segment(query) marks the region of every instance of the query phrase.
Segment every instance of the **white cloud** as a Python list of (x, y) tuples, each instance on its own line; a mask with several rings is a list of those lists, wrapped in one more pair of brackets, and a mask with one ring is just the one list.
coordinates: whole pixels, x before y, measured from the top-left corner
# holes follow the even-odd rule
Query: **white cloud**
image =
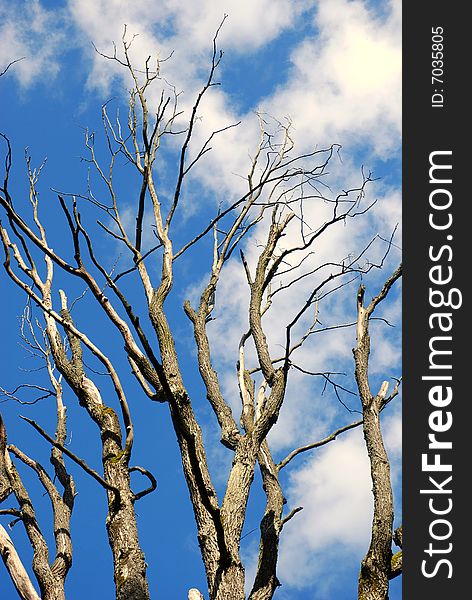
[[(370, 536), (373, 506), (372, 487), (369, 464), (361, 429), (358, 428), (312, 454), (299, 469), (290, 474), (286, 495), (288, 500), (288, 509), (303, 505), (303, 511), (286, 524), (281, 537), (279, 568), (279, 577), (290, 598), (290, 588), (316, 587), (316, 597), (332, 599), (332, 591), (347, 565), (352, 569), (357, 570), (368, 547)], [(391, 460), (393, 481), (398, 480), (401, 466), (399, 459), (401, 450), (401, 416), (398, 410), (393, 414), (383, 417), (385, 441)], [(354, 593), (355, 584), (353, 580), (352, 585)]]
[(61, 50), (66, 38), (61, 28), (63, 24), (63, 13), (59, 11), (49, 11), (43, 8), (39, 0), (34, 0), (28, 3), (18, 2), (14, 9), (4, 0), (0, 0), (0, 40), (0, 70), (4, 69), (11, 61), (20, 60), (11, 68), (10, 72), (20, 83), (24, 88), (35, 82), (39, 81), (50, 84), (54, 80), (60, 69), (61, 63)]
[(389, 455), (394, 458), (398, 458), (401, 454), (402, 444), (402, 427), (401, 410), (397, 410), (396, 413), (383, 419), (384, 433), (384, 442)]
[[(278, 36), (283, 30), (292, 26), (301, 12), (313, 3), (309, 0), (297, 0), (289, 5), (282, 0), (238, 1), (234, 0), (190, 2), (178, 2), (174, 0), (162, 0), (157, 9), (154, 0), (144, 0), (138, 3), (132, 3), (119, 0), (70, 0), (68, 6), (85, 50), (91, 39), (105, 53), (110, 52), (112, 42), (116, 42), (119, 51), (125, 23), (130, 39), (135, 33), (131, 54), (137, 66), (141, 66), (149, 55), (157, 55), (161, 58), (174, 54), (170, 65), (171, 81), (179, 90), (184, 89), (189, 95), (196, 90), (196, 84), (202, 74), (207, 72), (212, 48), (212, 40), (225, 15), (228, 16), (218, 38), (218, 45), (226, 50), (241, 53), (253, 52)], [(89, 49), (88, 54), (94, 64), (89, 79), (89, 85), (107, 90), (112, 78), (120, 72), (116, 65), (110, 65)], [(259, 26), (264, 21), (264, 27)]]
[(178, 31), (197, 49), (206, 47), (213, 36), (217, 26), (221, 21), (224, 14), (229, 15), (222, 33), (221, 40), (225, 47), (240, 52), (251, 52), (275, 38), (284, 29), (292, 25), (301, 11), (313, 5), (311, 1), (297, 0), (289, 4), (281, 0), (225, 0), (218, 2), (211, 0), (206, 0), (196, 3), (182, 3), (175, 0), (171, 0), (168, 5), (172, 11), (177, 24)]
[(361, 430), (355, 430), (316, 452), (302, 467), (291, 475), (287, 493), (288, 507), (304, 506), (304, 510), (285, 526), (281, 539), (279, 574), (281, 581), (288, 586), (303, 587), (316, 581), (320, 573), (329, 573), (332, 569), (328, 568), (332, 552), (336, 547), (336, 564), (341, 565), (344, 560), (353, 560), (367, 550), (372, 516), (372, 499), (369, 466)]
[[(363, 145), (371, 156), (387, 158), (398, 150), (401, 130), (401, 32), (397, 1), (391, 4), (392, 9), (388, 16), (381, 18), (375, 13), (369, 12), (362, 1), (334, 0), (319, 0), (312, 24), (318, 32), (316, 36), (302, 39), (292, 52), (290, 59), (292, 66), (284, 83), (279, 86), (271, 96), (259, 101), (258, 109), (282, 119), (289, 114), (294, 124), (293, 134), (299, 153), (314, 147), (328, 146), (333, 142), (342, 143), (350, 152)], [(243, 119), (245, 126), (222, 135), (214, 141), (210, 175), (208, 169), (202, 168), (198, 174), (204, 178), (205, 184), (216, 190), (227, 189), (230, 194), (238, 184), (234, 177), (228, 177), (228, 173), (245, 174), (248, 162), (247, 154), (255, 150), (258, 139), (258, 129), (255, 117), (249, 114), (238, 115), (231, 108), (230, 98), (221, 89), (207, 97), (202, 108), (203, 119), (197, 138), (202, 140), (219, 127)]]
[[(153, 0), (132, 3), (121, 0), (69, 0), (66, 12), (47, 11), (35, 0), (27, 29), (8, 11), (2, 33), (8, 44), (2, 43), (14, 54), (9, 60), (24, 51), (33, 56), (16, 66), (18, 75), (25, 86), (43, 73), (56, 74), (62, 61), (60, 46), (65, 22), (69, 25), (67, 46), (80, 45), (92, 65), (88, 80), (90, 88), (100, 88), (104, 97), (108, 94), (112, 80), (119, 76), (127, 89), (130, 84), (129, 74), (118, 64), (101, 57), (92, 50), (91, 41), (104, 53), (112, 53), (114, 40), (119, 51), (125, 22), (129, 38), (136, 34), (130, 54), (139, 69), (147, 57), (157, 55), (163, 58), (175, 51), (171, 60), (162, 65), (162, 73), (179, 91), (184, 90), (180, 103), (187, 116), (209, 67), (212, 37), (225, 12), (230, 14), (220, 34), (220, 44), (228, 53), (245, 54), (261, 50), (284, 31), (295, 26), (300, 15), (313, 20), (313, 30), (318, 33), (302, 39), (291, 51), (290, 59), (292, 66), (285, 82), (269, 97), (260, 102), (260, 108), (279, 118), (290, 115), (295, 123), (294, 134), (299, 152), (309, 147), (339, 142), (353, 149), (362, 142), (376, 153), (386, 156), (399, 145), (401, 94), (399, 1), (395, 0), (387, 5), (384, 17), (368, 10), (362, 0), (297, 0), (289, 5), (282, 0), (224, 1), (205, 0), (199, 3), (167, 1), (160, 2), (157, 11)], [(210, 90), (203, 102), (192, 148), (195, 153), (213, 130), (243, 119), (243, 127), (229, 131), (214, 140), (210, 171), (208, 157), (197, 174), (212, 189), (233, 193), (239, 182), (232, 174), (245, 175), (248, 165), (247, 155), (256, 149), (259, 134), (257, 121), (252, 114), (239, 114), (233, 109), (226, 89)], [(157, 97), (160, 91), (157, 86), (153, 93)]]
[(301, 43), (292, 54), (293, 69), (287, 85), (277, 91), (267, 109), (279, 114), (281, 110), (292, 115), (301, 138), (305, 144), (316, 142), (322, 144), (337, 142), (353, 145), (366, 142), (377, 153), (385, 155), (398, 147), (401, 122), (401, 56), (400, 52), (401, 32), (397, 1), (390, 3), (392, 11), (385, 20), (367, 10), (363, 2), (343, 0), (319, 0), (314, 24), (318, 29), (318, 35)]

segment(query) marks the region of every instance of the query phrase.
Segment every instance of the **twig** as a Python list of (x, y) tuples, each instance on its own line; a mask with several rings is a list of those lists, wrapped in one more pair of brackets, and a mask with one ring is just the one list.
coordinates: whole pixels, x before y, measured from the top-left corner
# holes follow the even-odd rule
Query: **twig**
[(149, 487), (133, 495), (134, 502), (153, 492), (157, 487), (157, 482), (154, 476), (146, 469), (140, 466), (132, 466), (127, 470), (130, 472), (138, 472), (146, 476), (149, 480), (151, 484)]
[(303, 509), (302, 505), (293, 509), (289, 512), (287, 516), (281, 519), (281, 528), (299, 512)]

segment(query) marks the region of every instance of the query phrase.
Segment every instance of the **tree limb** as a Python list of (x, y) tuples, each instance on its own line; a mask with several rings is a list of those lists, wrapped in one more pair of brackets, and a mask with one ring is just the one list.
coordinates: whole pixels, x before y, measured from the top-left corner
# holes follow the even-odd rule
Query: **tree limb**
[(0, 523), (0, 554), (7, 570), (12, 580), (14, 586), (21, 600), (40, 600), (40, 597), (37, 593), (27, 573), (10, 537), (2, 525)]
[(118, 500), (120, 494), (119, 489), (105, 481), (96, 471), (89, 467), (85, 461), (77, 456), (66, 447), (59, 443), (50, 436), (34, 421), (24, 416), (19, 417), (27, 422), (43, 437), (53, 446), (57, 448), (77, 464), (88, 474), (92, 477), (104, 488), (114, 493)]
[(363, 423), (362, 419), (359, 420), (348, 425), (342, 427), (338, 429), (325, 438), (321, 440), (298, 448), (294, 450), (281, 461), (277, 465), (277, 469), (280, 470), (289, 464), (290, 461), (297, 456), (302, 453), (322, 446), (336, 439), (338, 435), (357, 427)]

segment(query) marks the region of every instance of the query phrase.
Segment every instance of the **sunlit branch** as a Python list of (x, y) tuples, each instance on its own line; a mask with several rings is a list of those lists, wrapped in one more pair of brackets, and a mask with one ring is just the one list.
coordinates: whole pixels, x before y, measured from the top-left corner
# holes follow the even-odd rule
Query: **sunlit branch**
[(363, 423), (362, 419), (342, 427), (338, 429), (325, 438), (321, 440), (298, 448), (294, 450), (281, 461), (277, 465), (277, 469), (280, 470), (289, 464), (293, 459), (300, 454), (322, 446), (336, 439), (338, 435), (357, 427)]
[(281, 527), (282, 527), (289, 521), (298, 513), (303, 510), (303, 509), (302, 505), (291, 510), (281, 521)]

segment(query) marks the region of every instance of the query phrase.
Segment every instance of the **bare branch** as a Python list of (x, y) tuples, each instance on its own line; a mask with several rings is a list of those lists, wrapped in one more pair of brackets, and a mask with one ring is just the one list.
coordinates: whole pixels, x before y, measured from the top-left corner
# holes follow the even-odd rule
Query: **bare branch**
[(27, 57), (21, 57), (10, 62), (0, 73), (0, 77), (6, 74), (8, 70), (9, 70), (11, 66), (20, 61), (25, 59)]
[(0, 515), (9, 515), (14, 516), (19, 520), (21, 520), (22, 516), (21, 512), (17, 509), (12, 508), (8, 509), (0, 509)]
[(105, 481), (96, 471), (90, 468), (84, 460), (80, 458), (63, 445), (59, 443), (50, 436), (34, 421), (24, 416), (19, 417), (27, 422), (43, 437), (53, 446), (57, 448), (77, 464), (88, 474), (92, 477), (104, 488), (114, 493), (118, 501), (120, 494), (119, 489)]
[[(28, 354), (43, 359), (52, 385), (15, 384), (0, 389), (2, 396), (27, 404), (55, 395), (57, 418), (55, 436), (49, 435), (36, 421), (22, 416), (50, 445), (54, 477), (16, 446), (7, 446), (5, 428), (0, 420), (0, 502), (14, 495), (20, 507), (0, 509), (0, 514), (22, 520), (34, 553), (33, 567), (43, 595), (44, 577), (54, 579), (71, 562), (71, 554), (60, 564), (60, 536), (71, 533), (55, 519), (56, 561), (49, 560), (46, 539), (40, 531), (31, 500), (12, 462), (16, 458), (35, 471), (54, 506), (72, 507), (76, 488), (66, 469), (67, 456), (105, 489), (108, 502), (106, 528), (112, 553), (118, 600), (149, 599), (145, 560), (139, 544), (135, 503), (158, 488), (155, 476), (142, 466), (130, 466), (134, 427), (120, 372), (125, 364), (117, 356), (115, 333), (138, 384), (138, 396), (167, 404), (196, 521), (199, 544), (205, 566), (210, 600), (245, 595), (244, 569), (240, 547), (253, 482), (262, 482), (266, 505), (260, 524), (259, 562), (249, 600), (270, 600), (280, 584), (276, 574), (280, 533), (302, 507), (287, 510), (279, 472), (297, 456), (334, 441), (341, 434), (363, 424), (370, 461), (379, 460), (384, 471), (389, 467), (376, 430), (381, 410), (399, 393), (400, 379), (389, 393), (387, 381), (373, 397), (368, 382), (369, 320), (400, 274), (394, 272), (368, 306), (364, 306), (364, 287), (359, 288), (357, 321), (356, 376), (364, 418), (339, 428), (323, 439), (297, 448), (276, 465), (266, 438), (281, 413), (291, 368), (309, 376), (322, 377), (322, 393), (329, 388), (346, 408), (343, 394), (358, 395), (338, 382), (339, 371), (294, 364), (295, 352), (305, 344), (322, 341), (314, 335), (354, 325), (349, 323), (335, 324), (321, 312), (343, 288), (384, 264), (395, 237), (375, 235), (360, 251), (319, 264), (318, 243), (325, 234), (368, 212), (376, 202), (366, 201), (366, 190), (373, 177), (362, 169), (361, 185), (338, 192), (328, 187), (328, 164), (340, 149), (338, 145), (296, 153), (291, 118), (280, 120), (259, 112), (259, 139), (240, 178), (245, 188), (229, 200), (216, 196), (217, 211), (208, 218), (206, 209), (191, 222), (195, 230), (175, 225), (188, 181), (211, 150), (217, 136), (239, 124), (211, 128), (197, 145), (197, 129), (205, 96), (214, 85), (223, 54), (217, 43), (226, 14), (214, 36), (207, 74), (192, 103), (184, 127), (180, 128), (180, 93), (160, 75), (161, 59), (148, 56), (138, 70), (131, 60), (136, 37), (124, 27), (121, 43), (98, 55), (124, 68), (131, 85), (125, 119), (111, 115), (110, 100), (101, 106), (102, 144), (93, 131), (85, 130), (87, 189), (83, 194), (58, 193), (70, 248), (53, 249), (47, 238), (47, 221), (41, 219), (39, 181), (44, 165), (34, 168), (27, 153), (27, 210), (9, 194), (13, 150), (7, 137), (3, 184), (0, 188), (0, 205), (7, 215), (0, 229), (6, 274), (29, 298), (20, 326)], [(227, 398), (233, 388), (216, 371), (216, 360), (207, 328), (216, 317), (225, 268), (238, 249), (249, 290), (249, 315), (240, 340), (236, 373), (242, 407), (239, 423), (233, 415), (234, 398)], [(174, 261), (208, 235), (208, 274), (197, 305), (184, 302), (184, 311), (193, 327), (196, 356), (182, 348), (180, 332), (173, 327), (179, 288)], [(99, 430), (103, 475), (67, 448), (66, 406), (61, 399), (63, 379)], [(189, 368), (198, 369), (208, 402), (218, 422), (221, 442), (232, 452), (232, 461), (221, 504), (208, 465), (205, 436), (193, 405), (201, 399)], [(61, 305), (58, 309), (52, 280), (56, 265), (88, 294), (86, 299), (98, 306), (112, 332), (100, 331), (100, 347), (90, 337), (74, 318), (65, 291), (59, 290)], [(281, 294), (307, 288), (301, 303), (286, 304), (283, 324), (267, 319)], [(391, 550), (390, 498), (378, 529), (384, 536), (381, 559)], [(283, 357), (276, 358), (268, 327), (284, 326)], [(31, 320), (33, 302), (43, 314), (42, 340)], [(117, 185), (120, 166), (133, 171), (121, 193)], [(85, 364), (89, 353), (104, 366), (102, 374)], [(134, 471), (147, 478), (143, 488), (133, 493)], [(257, 231), (256, 256), (242, 245)], [(398, 573), (398, 556), (385, 570), (391, 578)], [(104, 402), (110, 390), (122, 414)], [(307, 218), (317, 204), (322, 205), (314, 223)], [(369, 258), (375, 249), (385, 250), (375, 263)], [(374, 488), (374, 511), (378, 510), (378, 490)], [(156, 237), (156, 243), (146, 243), (148, 231)], [(107, 376), (95, 384), (93, 373)], [(162, 86), (150, 95), (152, 83)], [(188, 595), (203, 596), (194, 588)], [(258, 464), (261, 478), (254, 476)]]
[(6, 449), (29, 467), (36, 472), (40, 481), (51, 500), (54, 509), (56, 501), (61, 498), (60, 497), (51, 479), (41, 464), (37, 461), (32, 459), (14, 445), (9, 444)]
[(30, 497), (7, 450), (7, 441), (6, 430), (0, 414), (0, 476), (8, 485), (8, 493), (12, 492), (18, 502), (22, 521), (28, 538), (33, 550), (33, 560), (32, 564), (35, 575), (41, 588), (45, 589), (47, 585), (51, 580), (51, 573), (49, 565), (49, 557), (48, 546), (39, 526), (34, 508)]
[(299, 512), (304, 508), (300, 506), (293, 509), (281, 520), (281, 525), (282, 527), (289, 521)]
[(12, 580), (14, 586), (21, 600), (40, 600), (40, 596), (37, 593), (18, 554), (10, 537), (2, 525), (0, 523), (0, 554), (7, 570)]
[(338, 435), (357, 427), (363, 423), (362, 419), (342, 427), (338, 429), (325, 438), (319, 441), (298, 448), (294, 450), (281, 461), (277, 465), (277, 469), (280, 470), (286, 466), (290, 461), (298, 455), (302, 453), (322, 446), (336, 439)]
[(151, 484), (149, 487), (139, 492), (134, 494), (134, 502), (153, 492), (157, 487), (157, 482), (154, 476), (146, 469), (142, 467), (138, 466), (133, 466), (128, 468), (128, 472), (138, 472), (142, 474), (148, 478)]
[(210, 71), (206, 82), (199, 93), (193, 106), (187, 132), (187, 134), (181, 149), (179, 165), (179, 171), (175, 188), (173, 203), (166, 219), (165, 226), (165, 231), (168, 231), (171, 222), (179, 201), (183, 182), (185, 176), (196, 163), (209, 149), (208, 145), (212, 138), (219, 133), (236, 125), (231, 125), (220, 130), (213, 132), (193, 161), (187, 166), (185, 166), (186, 156), (189, 144), (191, 140), (199, 106), (203, 97), (209, 88), (214, 85), (213, 80), (215, 72), (218, 67), (223, 55), (221, 50), (218, 54), (217, 45), (217, 38), (227, 16), (225, 14), (217, 30), (213, 39), (213, 52)]
[[(0, 395), (6, 396), (8, 398), (14, 400), (20, 404), (27, 405), (32, 405), (37, 403), (44, 399), (48, 398), (54, 395), (53, 391), (41, 386), (30, 384), (19, 384), (15, 389), (9, 392), (0, 386)], [(41, 392), (45, 392), (43, 395), (39, 396), (35, 399), (30, 401), (22, 400), (15, 395), (20, 389), (36, 390)]]

